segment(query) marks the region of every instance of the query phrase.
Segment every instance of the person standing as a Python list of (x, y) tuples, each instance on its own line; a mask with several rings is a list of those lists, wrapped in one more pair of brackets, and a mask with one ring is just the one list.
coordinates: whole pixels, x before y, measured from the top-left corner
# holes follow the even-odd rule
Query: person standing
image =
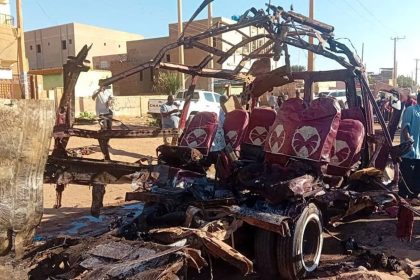
[(98, 90), (93, 93), (92, 98), (95, 102), (96, 115), (100, 118), (101, 128), (102, 129), (111, 129), (112, 127), (112, 123), (113, 113), (111, 109), (113, 98), (112, 93), (111, 86), (105, 86), (107, 87), (102, 87)]
[(277, 105), (278, 105), (276, 101), (276, 99), (273, 92), (269, 93), (268, 103), (271, 108), (277, 111)]
[[(401, 181), (399, 187), (399, 193), (402, 197), (412, 199), (412, 203), (418, 205), (420, 204), (418, 197), (420, 193), (420, 181), (419, 177), (420, 171), (420, 104), (419, 106), (420, 98), (420, 92), (417, 96), (417, 105), (413, 105), (405, 109), (402, 119), (401, 130), (401, 142), (413, 141), (413, 146), (411, 151), (402, 156), (402, 161), (400, 169), (406, 184), (406, 185)], [(406, 186), (407, 185), (409, 189)]]
[[(98, 90), (92, 95), (92, 99), (95, 100), (95, 104), (96, 114), (99, 118), (99, 122), (100, 124), (101, 130), (112, 130), (112, 123), (113, 113), (111, 109), (113, 99), (112, 94), (111, 86), (105, 86), (107, 87), (102, 87)], [(104, 160), (110, 160), (109, 149), (110, 148), (109, 144), (110, 138), (106, 139), (99, 139), (100, 146), (102, 151), (104, 155)]]
[[(167, 99), (167, 102), (161, 105), (160, 110), (161, 115), (162, 127), (163, 129), (167, 128), (168, 129), (174, 129), (179, 127), (179, 123), (180, 119), (179, 115), (180, 109), (179, 111), (179, 106), (174, 100), (173, 96), (169, 95)], [(164, 136), (164, 143), (165, 145), (169, 145), (168, 137)], [(175, 145), (177, 140), (177, 137), (173, 137), (172, 140), (172, 144)]]

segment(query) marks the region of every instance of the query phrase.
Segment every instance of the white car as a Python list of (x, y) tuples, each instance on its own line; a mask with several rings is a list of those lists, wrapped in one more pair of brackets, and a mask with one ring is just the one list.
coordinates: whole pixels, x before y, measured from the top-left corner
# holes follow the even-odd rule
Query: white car
[(347, 107), (347, 103), (346, 90), (329, 90), (331, 91), (320, 92), (318, 95), (318, 97), (332, 97), (336, 99), (340, 104), (343, 108)]
[[(213, 92), (202, 90), (195, 90), (189, 108), (187, 118), (188, 119), (194, 115), (198, 112), (204, 112), (204, 111), (216, 113), (218, 117), (220, 110), (220, 94)], [(160, 118), (160, 106), (166, 102), (166, 98), (164, 99), (150, 99), (148, 103), (148, 113), (152, 115), (157, 118)], [(185, 102), (185, 97), (186, 91), (181, 91), (176, 94), (175, 98), (175, 102), (180, 105), (180, 111), (183, 107)]]

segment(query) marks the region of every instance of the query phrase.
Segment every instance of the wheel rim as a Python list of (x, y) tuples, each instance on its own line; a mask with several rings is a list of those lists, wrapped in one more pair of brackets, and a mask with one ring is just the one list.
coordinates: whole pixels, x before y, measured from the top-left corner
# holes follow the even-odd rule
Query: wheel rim
[(318, 215), (311, 213), (306, 220), (305, 226), (301, 237), (300, 248), (302, 265), (307, 272), (311, 272), (315, 270), (318, 266), (321, 254), (323, 241), (321, 224)]

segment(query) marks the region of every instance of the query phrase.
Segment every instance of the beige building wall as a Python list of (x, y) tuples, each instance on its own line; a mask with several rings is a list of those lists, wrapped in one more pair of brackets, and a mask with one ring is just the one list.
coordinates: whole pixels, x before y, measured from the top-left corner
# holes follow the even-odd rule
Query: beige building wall
[(51, 27), (25, 32), (25, 45), (29, 63), (30, 69), (41, 69), (57, 67), (61, 67), (66, 61), (68, 56), (74, 56), (86, 44), (92, 46), (87, 59), (91, 61), (93, 56), (101, 56), (113, 54), (126, 54), (126, 41), (137, 40), (144, 38), (140, 35), (108, 29), (77, 23), (68, 24)]
[(0, 68), (5, 69), (10, 69), (12, 65), (16, 63), (17, 59), (17, 45), (16, 32), (13, 26), (3, 25), (0, 24), (0, 51), (1, 49), (0, 58)]
[(92, 44), (92, 47), (87, 58), (89, 60), (92, 62), (92, 58), (96, 56), (112, 55), (119, 54), (127, 54), (126, 42), (128, 41), (139, 40), (145, 38), (142, 35), (124, 32), (77, 23), (74, 23), (75, 37), (75, 41), (76, 53), (86, 44), (88, 45)]
[[(148, 39), (132, 41), (127, 42), (127, 61), (119, 61), (115, 60), (111, 62), (111, 67), (112, 75), (116, 75), (122, 72), (152, 59), (157, 55), (161, 48), (170, 43), (169, 37), (162, 37), (160, 38)], [(113, 84), (114, 90), (114, 95), (136, 95), (153, 92), (153, 70), (149, 69), (145, 70), (133, 75)], [(172, 61), (172, 57), (170, 53), (168, 57), (166, 55), (163, 61)]]
[[(68, 56), (75, 56), (75, 49), (74, 28), (73, 24), (64, 24), (66, 25), (61, 25), (37, 30), (25, 32), (25, 46), (26, 52), (29, 62), (29, 69), (39, 69), (61, 67), (66, 61)], [(64, 49), (63, 42), (67, 43)]]
[[(127, 42), (127, 62), (115, 61), (111, 62), (111, 72), (115, 75), (148, 61), (154, 58), (159, 51), (165, 46), (178, 40), (178, 32), (177, 23), (168, 24), (169, 33), (168, 37), (157, 38), (134, 41)], [(135, 95), (152, 92), (153, 86), (152, 71), (148, 69), (124, 79), (114, 84), (114, 95)], [(242, 48), (239, 48), (234, 55), (221, 65), (217, 61), (219, 57), (215, 56), (214, 61), (214, 69), (234, 69), (241, 60), (243, 53), (247, 53), (260, 46), (264, 43), (263, 39), (254, 46), (250, 44)], [(243, 35), (239, 32), (234, 31), (220, 35), (213, 39), (213, 43), (217, 48), (227, 52), (232, 46), (224, 41), (227, 41), (234, 45), (240, 43), (243, 39)], [(184, 48), (184, 62), (188, 65), (198, 65), (209, 54), (197, 48)], [(185, 36), (194, 36), (208, 29), (207, 24), (207, 19), (193, 21), (186, 30)], [(169, 51), (161, 61), (165, 62), (180, 63), (178, 48)], [(209, 79), (205, 78), (199, 78), (196, 89), (209, 89)], [(243, 33), (255, 35), (263, 31), (253, 27), (251, 28), (245, 28), (241, 30)], [(215, 24), (224, 22), (230, 24), (235, 23), (231, 20), (220, 17), (215, 17), (212, 22)], [(187, 88), (190, 84), (191, 78), (189, 75), (185, 75)], [(247, 63), (244, 68), (246, 72), (250, 67), (252, 63)], [(207, 39), (200, 42), (207, 45), (209, 44), (209, 40)]]

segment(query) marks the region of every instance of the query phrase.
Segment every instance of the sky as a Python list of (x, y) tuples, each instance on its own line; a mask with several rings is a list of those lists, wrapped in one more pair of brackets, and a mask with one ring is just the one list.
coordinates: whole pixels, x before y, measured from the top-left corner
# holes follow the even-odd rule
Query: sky
[[(397, 43), (398, 74), (414, 75), (415, 67), (415, 58), (420, 58), (420, 26), (419, 22), (420, 0), (315, 0), (315, 18), (326, 23), (335, 26), (335, 38), (349, 38), (360, 56), (362, 52), (362, 46), (364, 42), (364, 60), (368, 71), (376, 72), (382, 67), (393, 67), (393, 42), (390, 37), (406, 37)], [(61, 24), (76, 22), (94, 25), (143, 35), (147, 38), (159, 37), (168, 35), (168, 23), (177, 22), (177, 0), (65, 0), (22, 0), (25, 31)], [(213, 5), (213, 15), (230, 18), (235, 15), (240, 15), (250, 7), (265, 8), (265, 3), (270, 0), (214, 0)], [(293, 4), (294, 11), (307, 15), (309, 0), (271, 0), (273, 4), (281, 6), (287, 9)], [(183, 19), (187, 20), (200, 4), (202, 0), (183, 0)], [(307, 51), (297, 50), (291, 53), (292, 64), (307, 65)], [(324, 70), (337, 68), (338, 64), (330, 62), (326, 59), (317, 56), (315, 66), (317, 70)], [(207, 18), (206, 10), (198, 18)], [(13, 15), (15, 2), (11, 0), (12, 10)], [(344, 39), (343, 43), (350, 44)]]

